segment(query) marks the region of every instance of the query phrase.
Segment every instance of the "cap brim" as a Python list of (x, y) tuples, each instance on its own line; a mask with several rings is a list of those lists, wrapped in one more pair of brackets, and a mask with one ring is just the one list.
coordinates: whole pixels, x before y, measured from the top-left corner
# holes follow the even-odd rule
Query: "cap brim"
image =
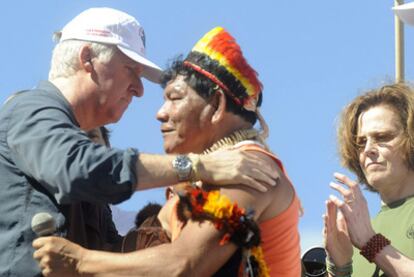
[(405, 23), (410, 25), (414, 25), (414, 2), (410, 2), (412, 3), (408, 3), (394, 7), (392, 8), (397, 16)]
[(143, 65), (144, 67), (142, 74), (142, 78), (143, 77), (148, 80), (155, 83), (160, 83), (161, 79), (162, 69), (154, 63), (143, 57), (139, 55), (135, 52), (123, 47), (118, 45), (119, 50), (133, 60)]

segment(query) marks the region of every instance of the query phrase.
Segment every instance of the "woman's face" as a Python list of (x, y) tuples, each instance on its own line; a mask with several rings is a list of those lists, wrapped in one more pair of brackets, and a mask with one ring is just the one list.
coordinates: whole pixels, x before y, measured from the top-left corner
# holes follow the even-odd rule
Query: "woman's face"
[(369, 185), (379, 192), (385, 192), (392, 190), (399, 189), (399, 185), (404, 185), (407, 179), (408, 174), (411, 170), (408, 166), (401, 145), (404, 134), (400, 118), (392, 107), (385, 105), (380, 105), (373, 107), (362, 113), (358, 119), (357, 143), (359, 146), (359, 160), (361, 168)]

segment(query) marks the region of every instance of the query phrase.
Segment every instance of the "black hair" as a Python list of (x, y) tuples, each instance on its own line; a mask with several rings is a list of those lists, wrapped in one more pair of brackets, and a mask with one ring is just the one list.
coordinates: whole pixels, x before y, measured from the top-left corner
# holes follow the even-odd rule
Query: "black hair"
[[(217, 86), (215, 83), (205, 76), (191, 68), (185, 65), (182, 56), (179, 56), (172, 61), (170, 66), (164, 71), (161, 77), (161, 84), (164, 89), (168, 82), (172, 81), (179, 75), (183, 75), (186, 83), (202, 97), (207, 100), (210, 100), (213, 95), (215, 95)], [(206, 69), (209, 72), (213, 72), (215, 76), (218, 76), (221, 81), (240, 99), (247, 97), (245, 89), (239, 81), (222, 66), (215, 61), (200, 53), (192, 53), (185, 59), (187, 60), (191, 59), (191, 61), (196, 60), (198, 64), (203, 64), (202, 68)], [(226, 100), (226, 110), (240, 116), (245, 120), (253, 125), (256, 123), (257, 119), (256, 113), (245, 109), (236, 103), (231, 97), (224, 93)], [(262, 100), (262, 94), (260, 93), (257, 106), (260, 107)]]
[(141, 209), (137, 214), (135, 220), (135, 224), (136, 228), (139, 228), (142, 223), (148, 218), (150, 217), (158, 214), (162, 207), (162, 206), (156, 203), (152, 203), (150, 202)]

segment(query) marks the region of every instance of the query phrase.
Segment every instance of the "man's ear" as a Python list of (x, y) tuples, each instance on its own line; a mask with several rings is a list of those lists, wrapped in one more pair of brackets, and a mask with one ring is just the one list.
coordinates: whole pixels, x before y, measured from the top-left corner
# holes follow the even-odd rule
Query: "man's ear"
[(217, 98), (218, 100), (217, 107), (214, 113), (213, 114), (212, 119), (211, 119), (213, 124), (220, 123), (223, 118), (225, 114), (226, 110), (226, 98), (223, 91), (220, 90), (217, 94), (218, 95)]
[(85, 45), (80, 49), (79, 56), (79, 60), (81, 68), (85, 70), (87, 72), (92, 72), (93, 70), (92, 58), (92, 54), (91, 49), (89, 45)]
[(165, 196), (167, 201), (172, 198), (173, 198), (175, 194), (174, 191), (173, 186), (168, 186), (165, 191)]

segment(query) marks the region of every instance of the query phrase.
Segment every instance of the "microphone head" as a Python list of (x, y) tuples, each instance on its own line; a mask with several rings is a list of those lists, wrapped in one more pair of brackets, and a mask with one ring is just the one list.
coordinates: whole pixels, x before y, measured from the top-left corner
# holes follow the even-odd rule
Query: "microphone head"
[(34, 233), (38, 236), (46, 236), (54, 234), (56, 231), (56, 224), (54, 219), (50, 214), (45, 212), (41, 212), (34, 215), (31, 222), (31, 227)]

